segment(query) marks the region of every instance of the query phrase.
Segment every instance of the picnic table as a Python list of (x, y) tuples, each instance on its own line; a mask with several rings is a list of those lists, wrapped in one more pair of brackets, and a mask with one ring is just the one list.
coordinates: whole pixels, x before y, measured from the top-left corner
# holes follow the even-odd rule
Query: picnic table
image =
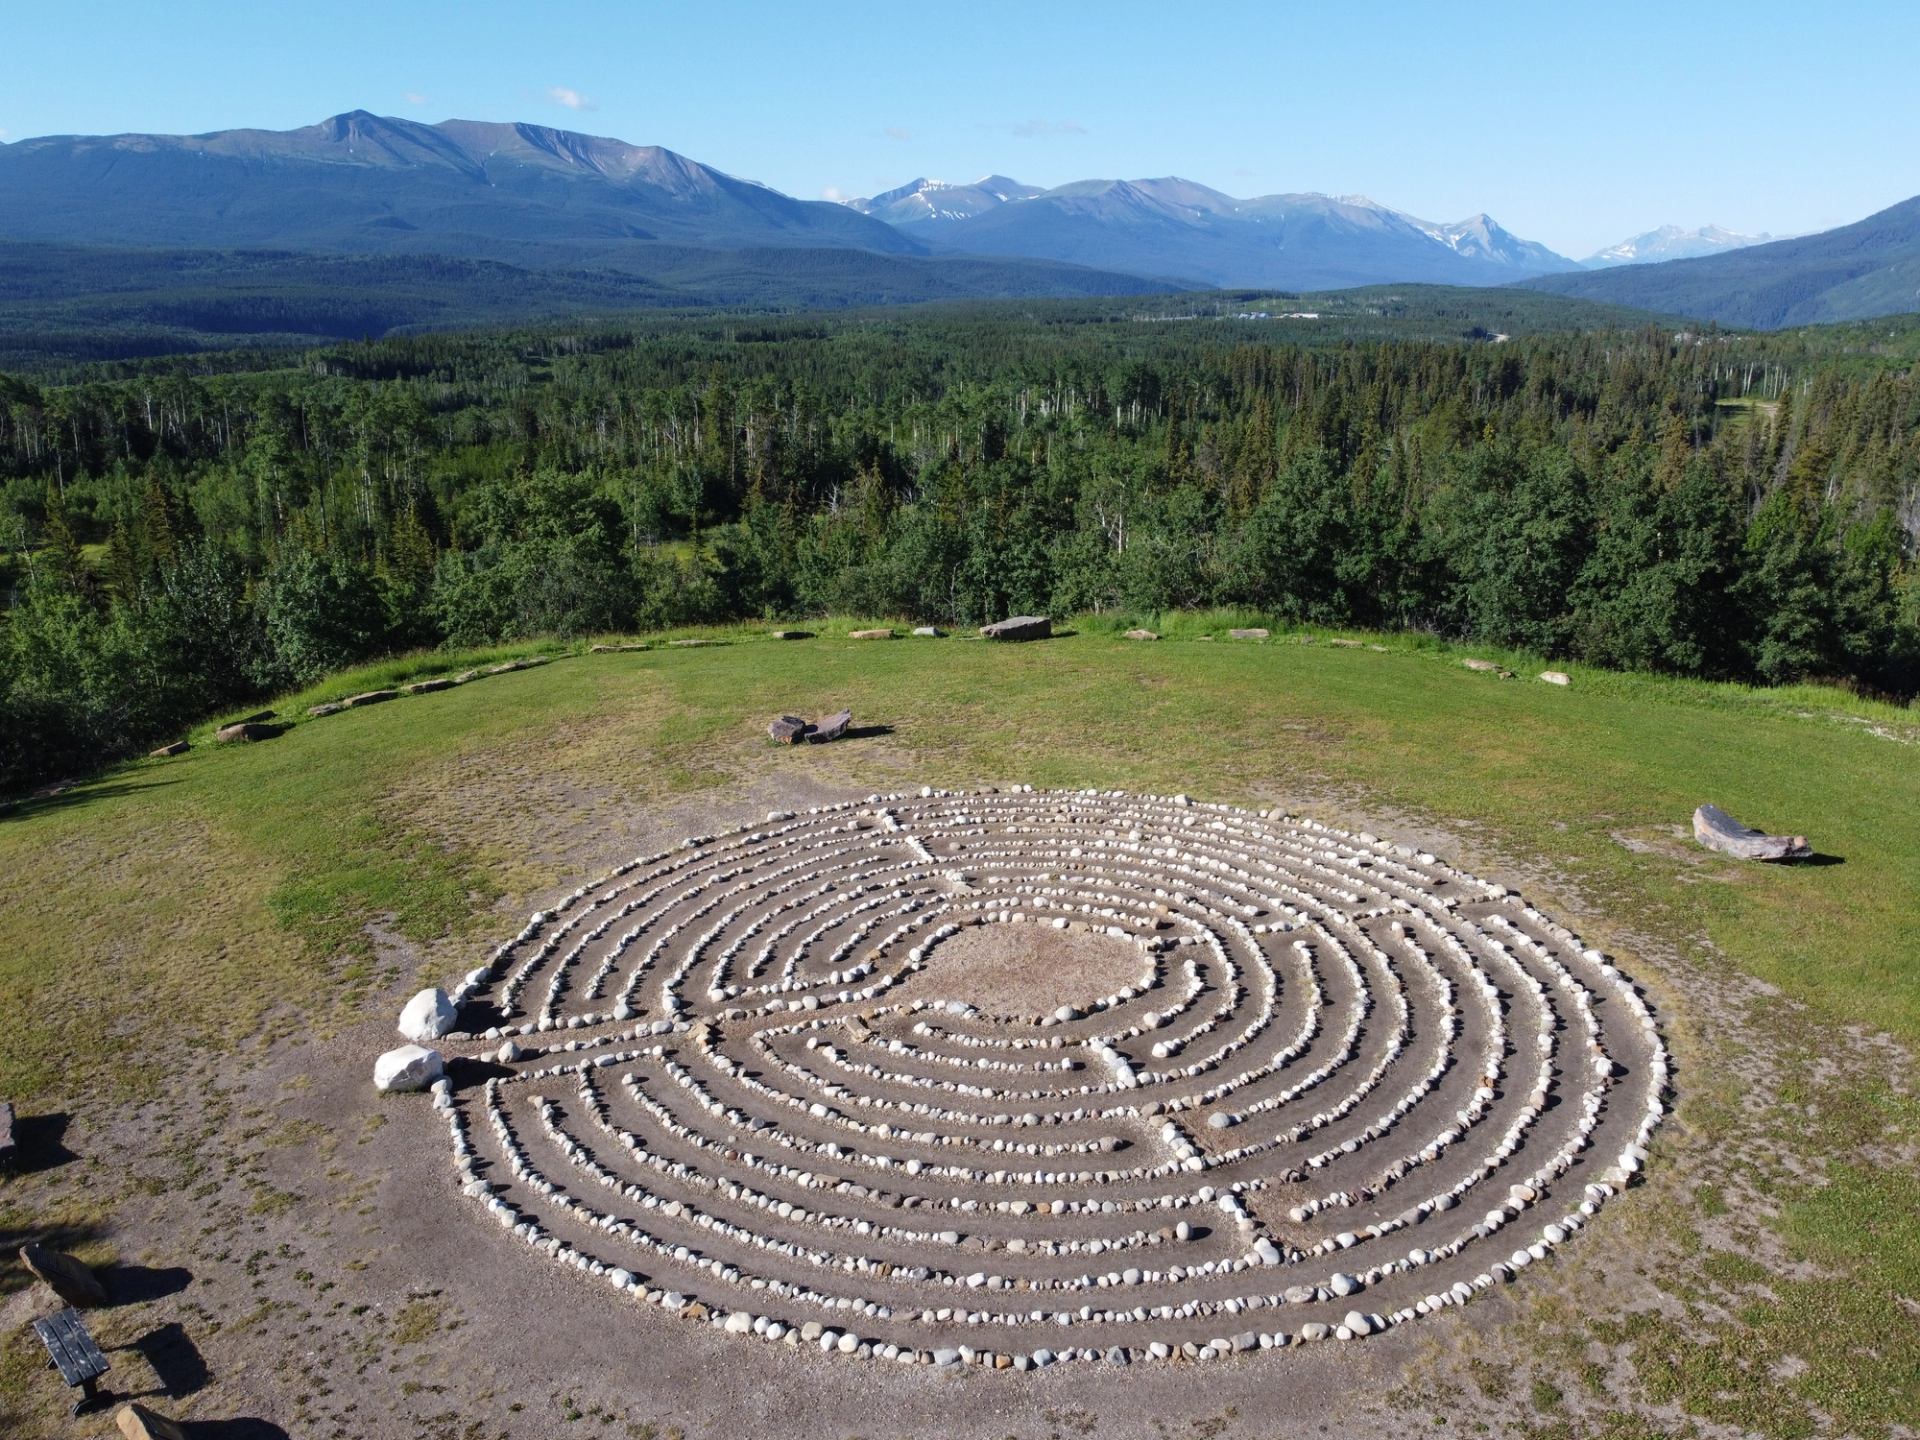
[(101, 1399), (95, 1383), (109, 1368), (109, 1363), (89, 1332), (77, 1310), (70, 1307), (33, 1321), (33, 1328), (48, 1351), (51, 1369), (56, 1367), (68, 1388), (80, 1387), (83, 1396), (73, 1404), (72, 1413), (78, 1415)]

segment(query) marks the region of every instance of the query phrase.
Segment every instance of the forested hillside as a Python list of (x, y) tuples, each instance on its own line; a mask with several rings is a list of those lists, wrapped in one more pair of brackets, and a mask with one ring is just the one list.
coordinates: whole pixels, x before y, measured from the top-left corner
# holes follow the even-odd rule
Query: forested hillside
[(13, 602), (0, 643), (0, 789), (154, 743), (204, 713), (390, 648), (838, 611), (965, 625), (1023, 610), (1137, 612), (1226, 603), (1316, 624), (1416, 628), (1620, 667), (1768, 681), (1823, 677), (1906, 697), (1920, 689), (1920, 382), (1912, 324), (1753, 337), (1640, 330), (1476, 340), (1323, 338), (1320, 344), (1260, 344), (1273, 330), (1216, 320), (1152, 323), (1086, 303), (789, 318), (685, 318), (597, 331), (442, 336), (339, 346), (252, 371), (177, 360), (101, 369), (59, 386), (0, 377), (0, 582)]

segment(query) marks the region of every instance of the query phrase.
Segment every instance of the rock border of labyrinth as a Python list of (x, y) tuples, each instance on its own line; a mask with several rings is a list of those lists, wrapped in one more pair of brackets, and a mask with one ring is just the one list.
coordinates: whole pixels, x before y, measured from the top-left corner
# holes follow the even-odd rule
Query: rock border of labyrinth
[[(1107, 790), (1046, 791), (1023, 786), (892, 794), (785, 812), (628, 862), (533, 917), (448, 995), (426, 990), (406, 1007), (401, 1031), (513, 1069), (455, 1091), (435, 1051), (397, 1050), (446, 1116), (459, 1188), (526, 1245), (639, 1301), (736, 1334), (886, 1362), (1028, 1370), (1070, 1361), (1204, 1360), (1330, 1338), (1357, 1340), (1467, 1302), (1549, 1256), (1635, 1180), (1667, 1108), (1671, 1066), (1654, 1011), (1613, 961), (1503, 885), (1481, 881), (1422, 850), (1283, 813)], [(1040, 1016), (984, 1016), (968, 1000), (888, 991), (939, 971), (937, 947), (969, 925), (1012, 922), (1080, 929), (1138, 949), (1139, 977), (1111, 994)], [(1220, 1283), (1317, 1264), (1466, 1206), (1517, 1155), (1522, 1172), (1472, 1226), (1371, 1265), (1221, 1296)], [(1303, 1191), (1407, 1122), (1448, 1110), (1443, 1083), (1459, 1102), (1428, 1137), (1361, 1186), (1303, 1195), (1280, 1222), (1267, 1190)], [(558, 1186), (536, 1166), (501, 1097), (522, 1080), (575, 1090), (568, 1103), (533, 1093), (540, 1145), (575, 1167)], [(695, 1295), (591, 1255), (553, 1227), (652, 1257)], [(1312, 1107), (1314, 1088), (1372, 1059), (1339, 1103), (1252, 1142), (1236, 1137)], [(1117, 1236), (1053, 1233), (1053, 1217), (1179, 1216)], [(460, 1009), (492, 990), (500, 1022), (478, 1034), (456, 1031)], [(654, 1215), (720, 1238), (717, 1256), (649, 1230)], [(1232, 1231), (1239, 1253), (1167, 1261), (1184, 1243)], [(609, 1168), (567, 1123), (569, 1109), (639, 1174)], [(1376, 1217), (1335, 1233), (1309, 1233), (1317, 1214), (1359, 1206)], [(1006, 1259), (1094, 1264), (1081, 1274), (1003, 1274)], [(1464, 1177), (1394, 1214), (1402, 1178), (1440, 1182)], [(1010, 1239), (956, 1229), (981, 1213), (1028, 1227)], [(1514, 1249), (1478, 1265), (1459, 1257), (1514, 1226)], [(611, 1119), (615, 1102), (643, 1113), (661, 1151)], [(912, 1255), (892, 1261), (820, 1246), (855, 1238)], [(660, 1194), (641, 1183), (654, 1173), (733, 1208)], [(871, 1285), (936, 1290), (929, 1304), (874, 1298)], [(1430, 1264), (1463, 1272), (1425, 1293), (1412, 1277)], [(1359, 1134), (1333, 1138), (1370, 1097), (1376, 1116)], [(1403, 1094), (1397, 1060), (1433, 1051)], [(1621, 1077), (1636, 1078), (1645, 1103), (1618, 1108)], [(1609, 1162), (1589, 1150), (1624, 1127), (1629, 1135)], [(1503, 1133), (1494, 1107), (1529, 1086)], [(605, 1186), (627, 1213), (598, 1209), (589, 1181)], [(1352, 1297), (1403, 1291), (1383, 1314)], [(732, 1025), (752, 1048), (747, 1060), (722, 1048)], [(535, 979), (547, 981), (536, 1015), (520, 1004)], [(785, 943), (780, 977), (751, 984)], [(1609, 1051), (1619, 1023), (1635, 1067)], [(1535, 1130), (1558, 1099), (1579, 1109)], [(1156, 1153), (1129, 1167), (1109, 1158), (1132, 1148)], [(906, 856), (862, 871), (848, 856)], [(652, 906), (629, 931), (603, 939), (622, 918)], [(886, 1191), (905, 1176), (931, 1195)], [(1083, 1135), (1108, 1123), (1139, 1138)], [(1010, 1154), (1038, 1168), (989, 1170)], [(742, 1149), (715, 1135), (767, 1138)], [(754, 956), (747, 943), (783, 919)], [(1290, 1039), (1279, 1021), (1304, 1007)], [(713, 1009), (695, 1016), (689, 986)], [(769, 1256), (772, 1274), (741, 1268)]]

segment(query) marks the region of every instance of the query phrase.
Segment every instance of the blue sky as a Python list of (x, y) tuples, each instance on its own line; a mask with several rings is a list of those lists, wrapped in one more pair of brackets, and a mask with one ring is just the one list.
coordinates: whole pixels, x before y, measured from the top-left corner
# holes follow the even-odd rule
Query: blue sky
[(1361, 193), (1428, 219), (1453, 220), (1484, 209), (1515, 232), (1576, 256), (1664, 221), (1790, 233), (1848, 222), (1920, 191), (1920, 5), (1873, 0), (1739, 4), (1483, 4), (1067, 3), (664, 5), (577, 0), (566, 5), (175, 0), (34, 6), (13, 0), (0, 53), (0, 140), (55, 133), (296, 127), (352, 107), (409, 117), (531, 120), (656, 144), (806, 198), (867, 194), (922, 174), (965, 180), (993, 170), (1044, 186), (1087, 177), (1179, 174), (1241, 196), (1292, 190)]

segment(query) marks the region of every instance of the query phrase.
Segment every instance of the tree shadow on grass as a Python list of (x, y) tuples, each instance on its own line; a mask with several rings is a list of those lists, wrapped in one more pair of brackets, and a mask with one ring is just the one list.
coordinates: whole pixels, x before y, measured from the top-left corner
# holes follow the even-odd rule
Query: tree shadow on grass
[(63, 1226), (0, 1226), (0, 1296), (8, 1295), (39, 1283), (19, 1258), (19, 1250), (32, 1241), (56, 1250), (69, 1252), (101, 1237), (105, 1231), (95, 1223)]
[(157, 778), (149, 779), (127, 778), (113, 781), (81, 782), (53, 793), (19, 798), (11, 801), (0, 800), (0, 823), (20, 820), (64, 809), (77, 808), (95, 802), (137, 795), (150, 790), (179, 783), (175, 780)]

